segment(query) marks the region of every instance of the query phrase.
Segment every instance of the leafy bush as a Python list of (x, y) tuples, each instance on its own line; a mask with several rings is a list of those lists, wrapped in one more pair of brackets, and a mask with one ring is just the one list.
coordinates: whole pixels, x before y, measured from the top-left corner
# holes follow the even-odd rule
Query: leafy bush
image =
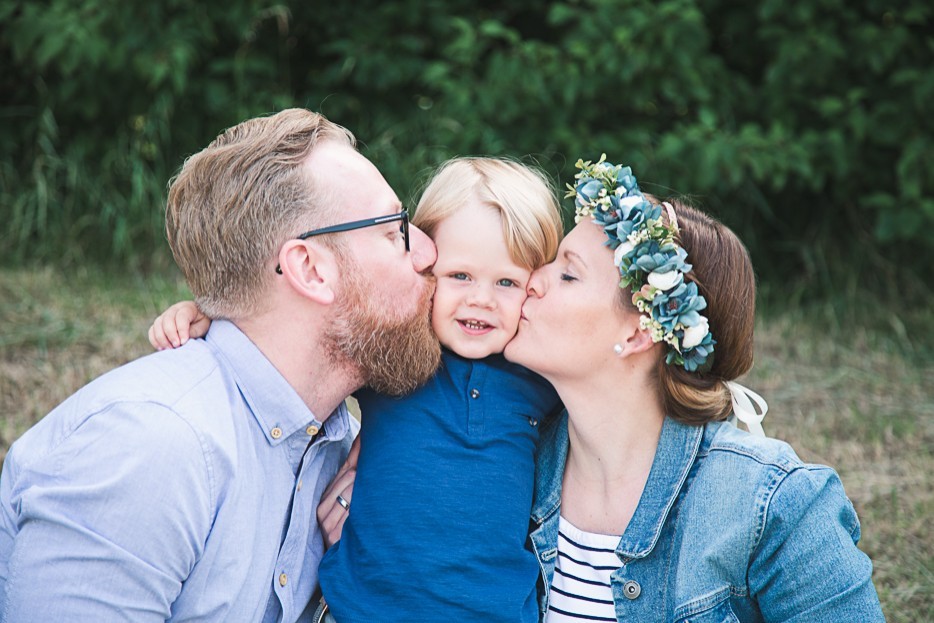
[(431, 166), (454, 154), (509, 154), (535, 161), (564, 185), (577, 158), (608, 157), (629, 164), (654, 193), (687, 193), (731, 226), (746, 240), (763, 279), (806, 289), (908, 283), (912, 266), (919, 290), (926, 290), (934, 242), (934, 133), (932, 117), (934, 41), (931, 3), (907, 0), (898, 9), (877, 0), (737, 3), (720, 0), (569, 0), (563, 2), (438, 0), (338, 3), (285, 2), (274, 5), (254, 1), (134, 3), (62, 0), (22, 3), (0, 0), (0, 88), (5, 94), (1, 113), (8, 128), (0, 136), (0, 204), (9, 215), (0, 226), (4, 262), (93, 260), (144, 265), (164, 255), (161, 206), (166, 182), (186, 156), (241, 119), (294, 105), (316, 109), (352, 129), (402, 197), (412, 197)]

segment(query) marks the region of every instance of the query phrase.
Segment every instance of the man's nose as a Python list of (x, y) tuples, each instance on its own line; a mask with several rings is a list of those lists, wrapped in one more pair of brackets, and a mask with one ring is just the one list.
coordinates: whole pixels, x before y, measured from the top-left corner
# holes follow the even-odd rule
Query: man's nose
[(437, 259), (437, 251), (434, 242), (423, 232), (416, 226), (409, 224), (410, 250), (411, 260), (416, 271), (421, 273), (431, 268)]

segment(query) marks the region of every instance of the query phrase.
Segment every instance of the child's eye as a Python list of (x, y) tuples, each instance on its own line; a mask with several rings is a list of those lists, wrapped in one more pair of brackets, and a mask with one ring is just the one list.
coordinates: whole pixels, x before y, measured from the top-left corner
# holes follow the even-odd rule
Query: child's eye
[(514, 287), (518, 285), (513, 279), (504, 278), (497, 281), (496, 285), (503, 287)]
[(577, 281), (577, 278), (573, 276), (568, 273), (561, 273), (560, 278), (563, 281), (570, 282)]
[(455, 280), (459, 280), (464, 281), (470, 278), (468, 276), (466, 273), (459, 272), (461, 273), (453, 273), (449, 276)]

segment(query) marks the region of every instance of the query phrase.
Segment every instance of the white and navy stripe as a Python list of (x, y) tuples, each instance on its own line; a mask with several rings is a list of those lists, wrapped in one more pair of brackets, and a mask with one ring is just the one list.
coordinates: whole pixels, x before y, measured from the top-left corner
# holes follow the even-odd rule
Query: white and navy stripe
[(615, 623), (616, 619), (610, 580), (611, 574), (622, 565), (615, 551), (621, 537), (583, 532), (560, 516), (559, 526), (558, 555), (552, 584), (549, 595), (549, 609), (544, 623), (581, 623), (585, 621)]

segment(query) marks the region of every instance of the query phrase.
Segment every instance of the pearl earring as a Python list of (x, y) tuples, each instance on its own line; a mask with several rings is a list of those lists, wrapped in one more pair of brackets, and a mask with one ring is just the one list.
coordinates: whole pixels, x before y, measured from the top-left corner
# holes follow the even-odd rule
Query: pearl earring
[(623, 347), (619, 344), (618, 343), (614, 345), (613, 349), (616, 355), (621, 355), (623, 351)]

